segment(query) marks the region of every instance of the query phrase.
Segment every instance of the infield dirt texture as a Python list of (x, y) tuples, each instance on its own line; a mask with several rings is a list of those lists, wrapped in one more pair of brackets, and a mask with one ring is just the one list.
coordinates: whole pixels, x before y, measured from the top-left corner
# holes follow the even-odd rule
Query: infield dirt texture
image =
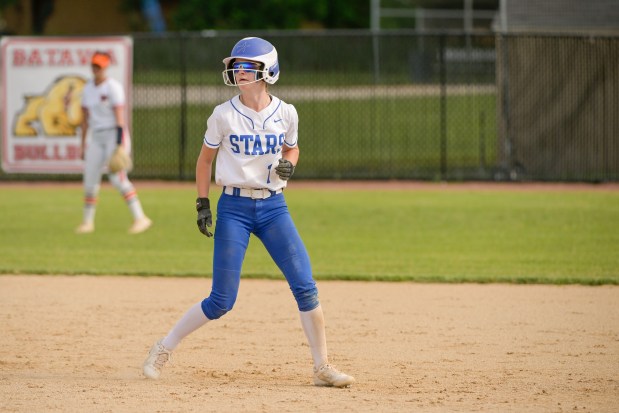
[(175, 352), (173, 360), (158, 381), (148, 381), (141, 376), (141, 365), (151, 345), (167, 331), (182, 313), (210, 291), (210, 279), (85, 276), (0, 276), (0, 412), (407, 412), (418, 411), (617, 412), (619, 388), (619, 287), (613, 286), (596, 287), (486, 284), (438, 284), (320, 281), (318, 285), (327, 322), (327, 333), (332, 362), (357, 378), (357, 383), (349, 389), (317, 388), (311, 384), (311, 359), (290, 290), (284, 281), (243, 280), (235, 309), (219, 321), (212, 322), (188, 337)]

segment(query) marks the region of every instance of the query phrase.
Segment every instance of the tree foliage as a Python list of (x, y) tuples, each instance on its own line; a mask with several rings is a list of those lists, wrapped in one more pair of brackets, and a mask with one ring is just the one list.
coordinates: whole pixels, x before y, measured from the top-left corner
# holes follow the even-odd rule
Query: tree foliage
[(186, 31), (215, 29), (228, 30), (292, 29), (313, 28), (365, 28), (369, 26), (369, 1), (349, 0), (267, 0), (259, 1), (237, 0), (185, 0), (178, 3), (171, 17), (170, 25), (172, 30), (188, 30)]

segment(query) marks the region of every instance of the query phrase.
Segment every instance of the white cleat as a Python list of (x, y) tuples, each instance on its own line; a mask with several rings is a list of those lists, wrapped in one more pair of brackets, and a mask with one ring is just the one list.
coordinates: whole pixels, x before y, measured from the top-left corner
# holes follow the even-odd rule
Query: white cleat
[(75, 233), (78, 234), (83, 234), (90, 233), (94, 232), (95, 228), (93, 222), (84, 222), (75, 229)]
[(316, 386), (348, 387), (355, 382), (354, 378), (339, 371), (333, 366), (329, 364), (324, 364), (317, 369), (314, 369), (314, 374), (313, 379)]
[(146, 378), (151, 379), (158, 379), (165, 364), (171, 359), (172, 351), (167, 349), (161, 342), (163, 340), (160, 340), (156, 343), (155, 343), (151, 349), (147, 358), (143, 364), (143, 373)]
[(138, 234), (143, 232), (147, 230), (151, 227), (152, 223), (152, 219), (151, 221), (148, 217), (143, 217), (143, 218), (135, 220), (133, 224), (129, 229), (128, 232), (131, 234)]

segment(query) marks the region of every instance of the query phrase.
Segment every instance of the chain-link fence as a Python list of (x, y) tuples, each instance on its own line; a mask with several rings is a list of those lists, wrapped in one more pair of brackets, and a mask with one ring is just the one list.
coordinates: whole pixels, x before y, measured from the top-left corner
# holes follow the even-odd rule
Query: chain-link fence
[[(286, 33), (261, 33), (278, 48), (281, 73), (279, 82), (270, 88), (271, 93), (296, 106), (299, 116), (299, 143), (302, 155), (296, 178), (374, 178), (421, 179), (488, 178), (496, 161), (496, 104), (494, 36), (475, 36), (467, 49), (464, 36), (436, 35), (421, 36), (403, 33), (373, 35), (368, 32)], [(246, 33), (232, 33), (213, 37), (191, 34), (165, 38), (151, 37), (135, 37), (133, 134), (136, 138), (136, 177), (193, 178), (196, 158), (200, 148), (207, 118), (215, 106), (237, 93), (237, 89), (224, 86), (221, 78), (222, 58), (228, 56), (232, 47)]]
[[(222, 62), (239, 39), (253, 34), (265, 38), (277, 47), (281, 71), (279, 82), (269, 88), (271, 93), (296, 106), (299, 116), (300, 163), (295, 172), (295, 179), (385, 179), (474, 180), (511, 179), (600, 181), (619, 179), (619, 127), (616, 115), (619, 104), (618, 75), (619, 38), (568, 38), (556, 36), (497, 36), (493, 33), (469, 35), (457, 32), (420, 34), (413, 31), (327, 31), (321, 32), (281, 31), (275, 32), (210, 32), (134, 36), (134, 55), (132, 129), (135, 159), (134, 179), (194, 180), (196, 160), (201, 147), (207, 119), (214, 107), (235, 95), (239, 90), (223, 85)], [(21, 176), (1, 174), (0, 179), (14, 179)], [(543, 167), (554, 164), (561, 157), (561, 167)]]

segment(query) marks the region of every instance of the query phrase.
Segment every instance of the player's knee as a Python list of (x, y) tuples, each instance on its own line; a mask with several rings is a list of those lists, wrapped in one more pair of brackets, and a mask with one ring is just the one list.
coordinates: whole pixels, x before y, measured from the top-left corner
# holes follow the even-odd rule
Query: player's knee
[(87, 198), (96, 198), (98, 194), (99, 190), (99, 185), (86, 185), (84, 188), (84, 196)]
[(234, 302), (219, 302), (215, 300), (210, 296), (202, 301), (201, 306), (204, 313), (208, 319), (213, 320), (218, 319), (225, 315), (227, 312), (231, 311), (234, 305)]
[(116, 189), (122, 193), (130, 192), (133, 188), (131, 182), (123, 176), (122, 177), (123, 171), (116, 173), (110, 173), (108, 176), (110, 182)]
[(109, 173), (108, 176), (110, 182), (115, 188), (120, 189), (121, 185), (121, 181), (120, 177), (118, 173)]
[(293, 293), (297, 303), (299, 311), (303, 311), (304, 312), (313, 310), (319, 306), (318, 290), (315, 286), (312, 288), (307, 290), (295, 292)]

